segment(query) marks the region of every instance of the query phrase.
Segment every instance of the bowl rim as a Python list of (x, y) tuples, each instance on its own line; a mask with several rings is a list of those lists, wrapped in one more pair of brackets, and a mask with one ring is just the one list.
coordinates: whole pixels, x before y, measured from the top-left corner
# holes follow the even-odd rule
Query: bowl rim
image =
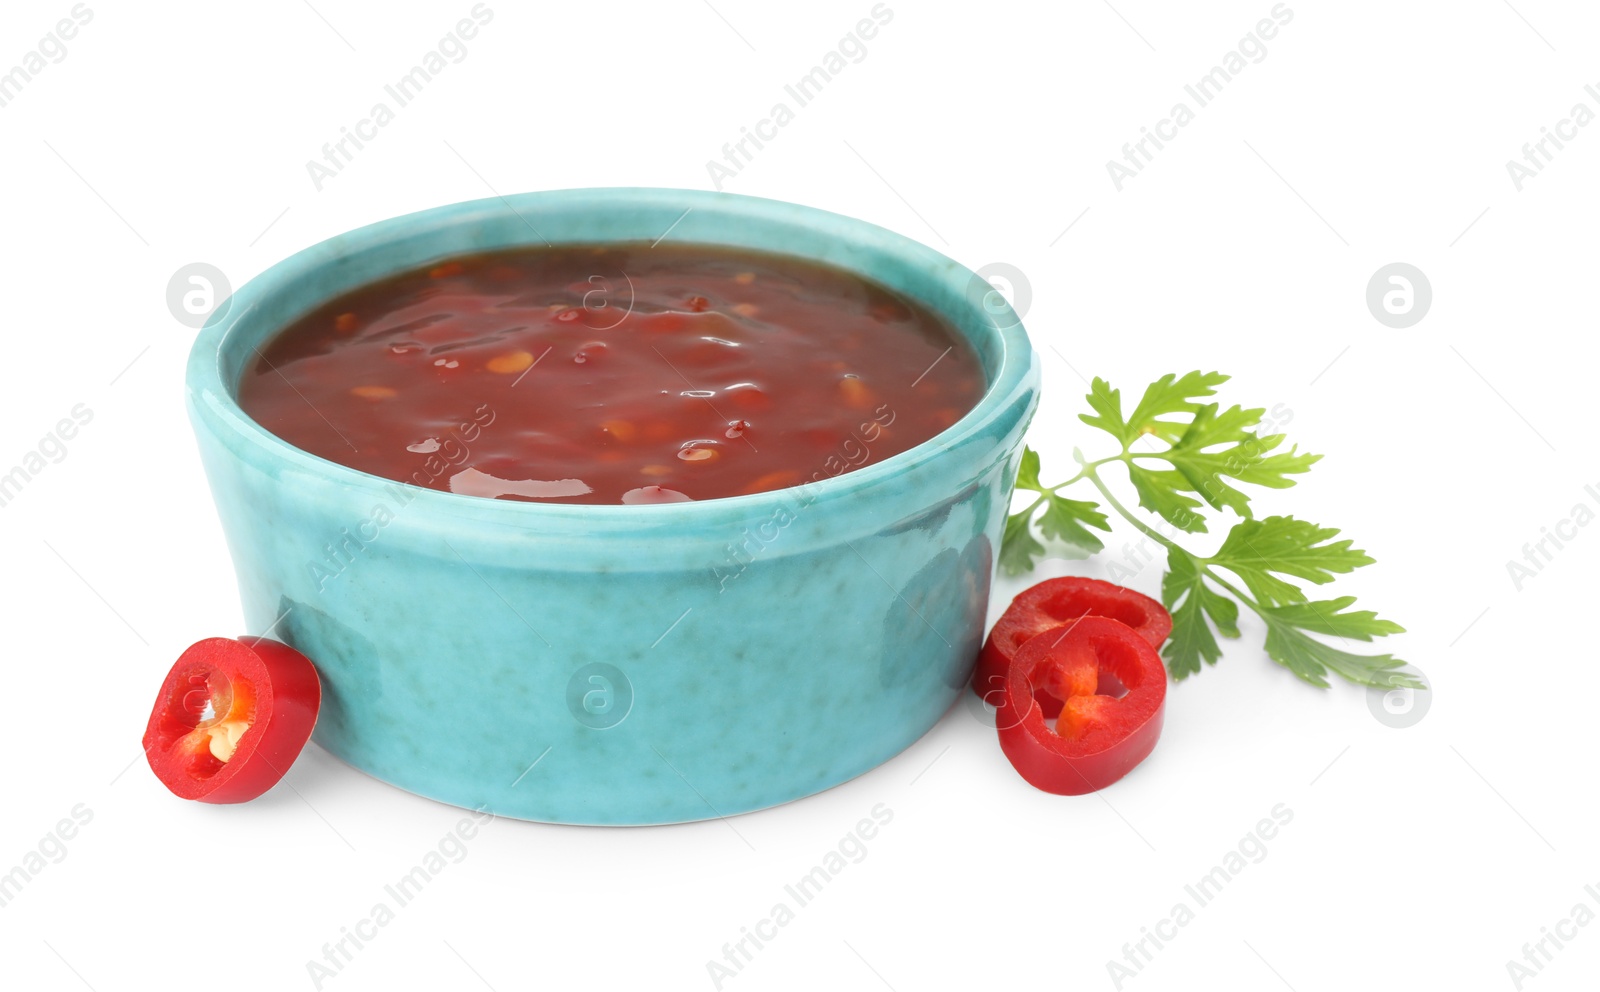
[[(998, 362), (980, 400), (952, 425), (907, 450), (836, 475), (766, 492), (660, 504), (585, 504), (494, 499), (434, 489), (370, 473), (308, 452), (277, 436), (242, 410), (224, 373), (224, 351), (236, 335), (247, 333), (249, 318), (263, 300), (292, 291), (303, 276), (348, 256), (432, 229), (466, 226), (489, 219), (535, 216), (542, 205), (585, 206), (604, 212), (643, 207), (714, 208), (775, 225), (796, 224), (849, 241), (863, 242), (914, 267), (952, 293), (952, 298), (970, 301), (973, 287), (990, 285), (969, 268), (918, 241), (863, 220), (814, 207), (750, 195), (664, 187), (584, 187), (487, 197), (427, 208), (357, 227), (299, 250), (250, 278), (216, 309), (191, 345), (184, 382), (193, 428), (239, 442), (257, 457), (328, 480), (360, 493), (380, 497), (402, 485), (410, 502), (421, 500), (443, 512), (495, 516), (512, 525), (540, 521), (592, 524), (598, 514), (617, 524), (687, 524), (715, 516), (789, 504), (804, 491), (806, 505), (863, 490), (925, 464), (989, 427), (1029, 387), (1036, 389), (1036, 356), (1020, 318), (999, 293), (991, 294), (999, 305), (991, 310), (973, 304), (997, 347)], [(921, 303), (950, 320), (976, 350), (982, 345), (946, 307), (918, 297)], [(795, 257), (848, 270), (877, 283), (882, 280), (838, 262), (812, 258), (796, 251)], [(556, 240), (556, 244), (601, 244), (609, 241)], [(683, 243), (718, 244), (714, 239), (690, 239)], [(262, 334), (261, 342), (282, 329), (281, 325)], [(228, 444), (235, 457), (244, 456), (239, 446)], [(783, 254), (783, 249), (754, 249)]]

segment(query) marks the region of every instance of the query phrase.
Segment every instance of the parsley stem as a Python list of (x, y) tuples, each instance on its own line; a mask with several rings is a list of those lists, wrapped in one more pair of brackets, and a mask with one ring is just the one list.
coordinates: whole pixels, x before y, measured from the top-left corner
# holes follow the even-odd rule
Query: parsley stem
[(1241, 603), (1247, 606), (1254, 612), (1265, 620), (1267, 615), (1261, 605), (1230, 582), (1223, 578), (1214, 571), (1209, 564), (1201, 560), (1201, 573), (1221, 587)]
[(1114, 461), (1122, 461), (1121, 456), (1113, 456), (1092, 462), (1084, 462), (1080, 450), (1074, 449), (1074, 455), (1081, 467), (1079, 472), (1064, 482), (1038, 490), (1039, 496), (1021, 513), (1026, 513), (1031, 520), (1033, 513), (1059, 490), (1069, 487), (1087, 477), (1092, 477), (1095, 469), (1101, 465)]
[[(1118, 501), (1094, 469), (1104, 462), (1098, 462), (1086, 466), (1081, 475), (1087, 477), (1098, 490), (1112, 508), (1143, 533), (1169, 550), (1176, 550), (1188, 554), (1183, 549), (1136, 517)], [(1122, 460), (1119, 458), (1106, 460)]]
[(1104, 462), (1097, 462), (1087, 467), (1080, 475), (1089, 478), (1110, 506), (1136, 528), (1172, 552), (1185, 554), (1195, 561), (1204, 577), (1217, 584), (1241, 603), (1263, 618), (1267, 618), (1264, 608), (1256, 601), (1216, 572), (1211, 566), (1208, 560), (1194, 555), (1159, 533), (1135, 516), (1116, 499), (1094, 468)]

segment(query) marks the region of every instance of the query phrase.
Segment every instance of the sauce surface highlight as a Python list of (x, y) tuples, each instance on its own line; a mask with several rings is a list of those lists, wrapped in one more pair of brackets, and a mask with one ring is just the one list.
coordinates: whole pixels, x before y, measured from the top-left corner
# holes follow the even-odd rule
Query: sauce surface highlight
[(843, 270), (787, 256), (695, 245), (525, 248), (464, 256), (359, 288), (298, 319), (265, 345), (239, 382), (239, 404), (255, 421), (302, 450), (380, 477), (467, 495), (528, 501), (605, 504), (701, 500), (762, 492), (825, 479), (888, 458), (936, 435), (974, 407), (984, 388), (983, 373), (969, 344), (942, 318), (919, 303)]

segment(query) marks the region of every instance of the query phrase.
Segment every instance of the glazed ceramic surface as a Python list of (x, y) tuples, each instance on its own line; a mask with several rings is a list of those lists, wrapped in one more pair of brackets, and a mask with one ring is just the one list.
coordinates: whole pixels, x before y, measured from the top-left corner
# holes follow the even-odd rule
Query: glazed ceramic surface
[[(324, 681), (324, 705), (314, 740), (341, 759), (401, 788), (453, 804), (526, 819), (593, 824), (667, 823), (728, 815), (796, 799), (853, 778), (896, 755), (932, 727), (962, 691), (980, 644), (995, 558), (1024, 434), (1037, 402), (1038, 364), (1015, 313), (971, 271), (918, 243), (857, 220), (777, 201), (675, 189), (599, 189), (537, 193), (457, 204), (374, 224), (301, 251), (243, 286), (199, 335), (188, 366), (188, 407), (235, 565), (249, 631), (283, 639), (313, 659)], [(236, 383), (264, 340), (319, 302), (384, 276), (458, 254), (526, 244), (654, 242), (661, 238), (783, 252), (848, 268), (933, 306), (971, 341), (989, 385), (977, 408), (932, 440), (894, 457), (874, 460), (869, 442), (845, 442), (834, 461), (799, 467), (821, 480), (795, 489), (701, 502), (640, 506), (545, 505), (475, 498), (390, 482), (296, 450), (248, 419), (235, 404)], [(463, 418), (493, 399), (463, 396)], [(834, 477), (842, 463), (864, 466)]]

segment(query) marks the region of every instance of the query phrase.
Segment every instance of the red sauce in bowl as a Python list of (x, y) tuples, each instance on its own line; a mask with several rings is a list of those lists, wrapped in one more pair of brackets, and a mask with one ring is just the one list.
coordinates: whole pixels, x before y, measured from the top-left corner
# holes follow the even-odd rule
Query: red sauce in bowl
[(977, 357), (956, 329), (926, 306), (843, 270), (787, 256), (703, 246), (641, 245), (506, 250), (457, 258), (356, 289), (303, 316), (263, 347), (240, 381), (238, 402), (253, 419), (302, 450), (380, 477), (470, 495), (528, 501), (606, 504), (701, 500), (762, 492), (812, 482), (875, 463), (932, 438), (975, 406), (985, 384)]

